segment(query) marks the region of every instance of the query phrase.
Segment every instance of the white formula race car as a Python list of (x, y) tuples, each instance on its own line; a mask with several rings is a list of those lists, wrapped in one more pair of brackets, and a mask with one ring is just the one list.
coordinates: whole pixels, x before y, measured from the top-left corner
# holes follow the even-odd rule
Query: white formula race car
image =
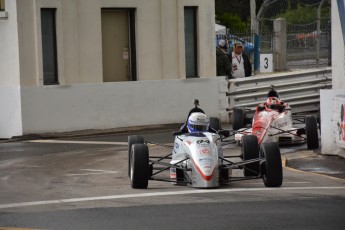
[[(129, 173), (132, 188), (147, 188), (149, 180), (172, 182), (179, 185), (186, 185), (198, 188), (214, 188), (231, 181), (263, 178), (264, 186), (273, 187), (277, 187), (281, 186), (283, 180), (281, 158), (279, 148), (276, 143), (265, 143), (259, 147), (257, 139), (250, 136), (245, 137), (242, 148), (243, 160), (239, 162), (233, 162), (231, 158), (223, 155), (222, 144), (225, 138), (229, 136), (229, 130), (220, 130), (220, 123), (218, 118), (210, 118), (209, 122), (203, 111), (198, 107), (198, 101), (195, 99), (195, 107), (190, 112), (186, 122), (178, 132), (174, 132), (175, 140), (173, 146), (159, 145), (173, 150), (164, 156), (150, 156), (148, 144), (160, 145), (159, 144), (146, 141), (141, 136), (135, 135), (128, 137)], [(232, 177), (232, 169), (244, 169), (244, 176), (236, 178)], [(189, 132), (190, 125), (196, 128), (203, 126), (199, 124), (206, 124), (198, 131)], [(192, 123), (194, 118), (196, 123)]]
[[(281, 145), (296, 144), (307, 142), (308, 149), (315, 149), (319, 148), (319, 144), (317, 122), (317, 118), (311, 115), (305, 116), (292, 116), (291, 109), (287, 103), (280, 101), (278, 93), (272, 88), (269, 92), (266, 102), (258, 105), (255, 112), (251, 122), (251, 126), (247, 127), (247, 123), (249, 123), (251, 119), (247, 119), (245, 109), (238, 107), (233, 109), (232, 120), (234, 130), (236, 130), (235, 139), (237, 142), (241, 142), (243, 136), (248, 135), (253, 135), (257, 137), (259, 145), (266, 142), (276, 142)], [(298, 127), (294, 127), (293, 119), (300, 126)]]

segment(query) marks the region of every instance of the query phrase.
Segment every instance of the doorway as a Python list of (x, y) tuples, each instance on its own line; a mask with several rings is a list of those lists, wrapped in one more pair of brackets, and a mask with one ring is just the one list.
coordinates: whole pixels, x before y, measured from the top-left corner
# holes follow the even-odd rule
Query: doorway
[(103, 72), (103, 82), (136, 81), (136, 66), (134, 22), (134, 9), (102, 9), (101, 13), (102, 33), (102, 50)]

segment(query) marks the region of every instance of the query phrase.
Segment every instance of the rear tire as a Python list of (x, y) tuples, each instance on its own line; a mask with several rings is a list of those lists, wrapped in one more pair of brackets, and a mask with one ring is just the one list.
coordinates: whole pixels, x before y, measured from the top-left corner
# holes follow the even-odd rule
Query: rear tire
[(264, 143), (261, 145), (260, 152), (261, 156), (265, 158), (265, 162), (261, 165), (261, 172), (263, 177), (263, 181), (266, 187), (278, 187), (282, 185), (283, 177), (283, 172), (282, 167), (280, 150), (278, 144), (279, 143), (271, 142), (266, 142), (268, 143)]
[(315, 116), (306, 116), (305, 120), (306, 126), (306, 131), (307, 143), (308, 149), (318, 149), (319, 147), (319, 143), (317, 125), (317, 120)]
[(131, 157), (131, 149), (133, 144), (143, 144), (144, 142), (144, 140), (142, 136), (136, 135), (130, 135), (132, 136), (128, 136), (128, 175), (130, 178), (130, 173)]
[(232, 121), (233, 129), (236, 130), (240, 129), (245, 127), (245, 112), (244, 108), (238, 107), (233, 109), (232, 117)]
[(212, 128), (217, 131), (220, 130), (221, 130), (221, 126), (220, 121), (217, 117), (210, 117), (210, 124), (211, 128)]
[(132, 146), (131, 157), (131, 164), (130, 171), (131, 187), (133, 188), (140, 189), (147, 188), (148, 184), (149, 174), (149, 157), (148, 146), (144, 144), (135, 144)]
[[(244, 135), (246, 136), (242, 136), (242, 142), (241, 151), (243, 160), (249, 160), (257, 158), (259, 158), (259, 147), (257, 137), (254, 135)], [(259, 174), (259, 162), (255, 162), (255, 163), (246, 164), (244, 167), (244, 172), (243, 172), (245, 177), (252, 176), (258, 176)]]

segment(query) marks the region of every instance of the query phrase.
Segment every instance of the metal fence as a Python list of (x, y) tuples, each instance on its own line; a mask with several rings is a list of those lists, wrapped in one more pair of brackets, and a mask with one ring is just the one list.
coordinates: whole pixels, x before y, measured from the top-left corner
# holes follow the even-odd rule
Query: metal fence
[[(274, 36), (273, 31), (273, 23), (275, 18), (283, 18), (287, 20), (287, 51), (286, 55), (287, 59), (287, 64), (286, 69), (291, 70), (296, 70), (323, 67), (331, 66), (331, 34), (330, 9), (331, 0), (327, 5), (328, 0), (303, 1), (275, 0), (266, 0), (259, 12), (258, 19), (258, 33), (260, 37), (260, 49), (261, 53), (273, 53)], [(314, 4), (307, 4), (311, 2)]]
[[(311, 5), (302, 4), (302, 6), (295, 6), (295, 8), (304, 7), (304, 11), (311, 11), (312, 13), (309, 23), (303, 23), (296, 19), (290, 17), (287, 21), (286, 36), (286, 57), (287, 61), (285, 70), (290, 71), (308, 69), (321, 68), (331, 66), (331, 24), (329, 15), (319, 13), (327, 11), (330, 6), (325, 4), (326, 0), (320, 0)], [(266, 3), (258, 16), (258, 30), (260, 54), (274, 54), (275, 33), (273, 24), (276, 18), (286, 16), (281, 12), (288, 12), (291, 5), (288, 0), (268, 0)], [(244, 44), (246, 53), (249, 54), (253, 65), (254, 59), (254, 31), (235, 31), (229, 28), (226, 35), (217, 35), (216, 40), (217, 44), (220, 39), (227, 39), (230, 44), (228, 52), (232, 52), (232, 47), (233, 41), (239, 40)]]

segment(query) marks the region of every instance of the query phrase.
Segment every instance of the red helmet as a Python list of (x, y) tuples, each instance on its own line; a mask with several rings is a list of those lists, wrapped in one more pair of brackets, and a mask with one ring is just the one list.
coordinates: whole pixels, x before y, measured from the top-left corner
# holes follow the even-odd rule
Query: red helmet
[(269, 97), (268, 99), (267, 97), (266, 104), (267, 108), (274, 109), (280, 105), (281, 104), (280, 100), (276, 97)]

